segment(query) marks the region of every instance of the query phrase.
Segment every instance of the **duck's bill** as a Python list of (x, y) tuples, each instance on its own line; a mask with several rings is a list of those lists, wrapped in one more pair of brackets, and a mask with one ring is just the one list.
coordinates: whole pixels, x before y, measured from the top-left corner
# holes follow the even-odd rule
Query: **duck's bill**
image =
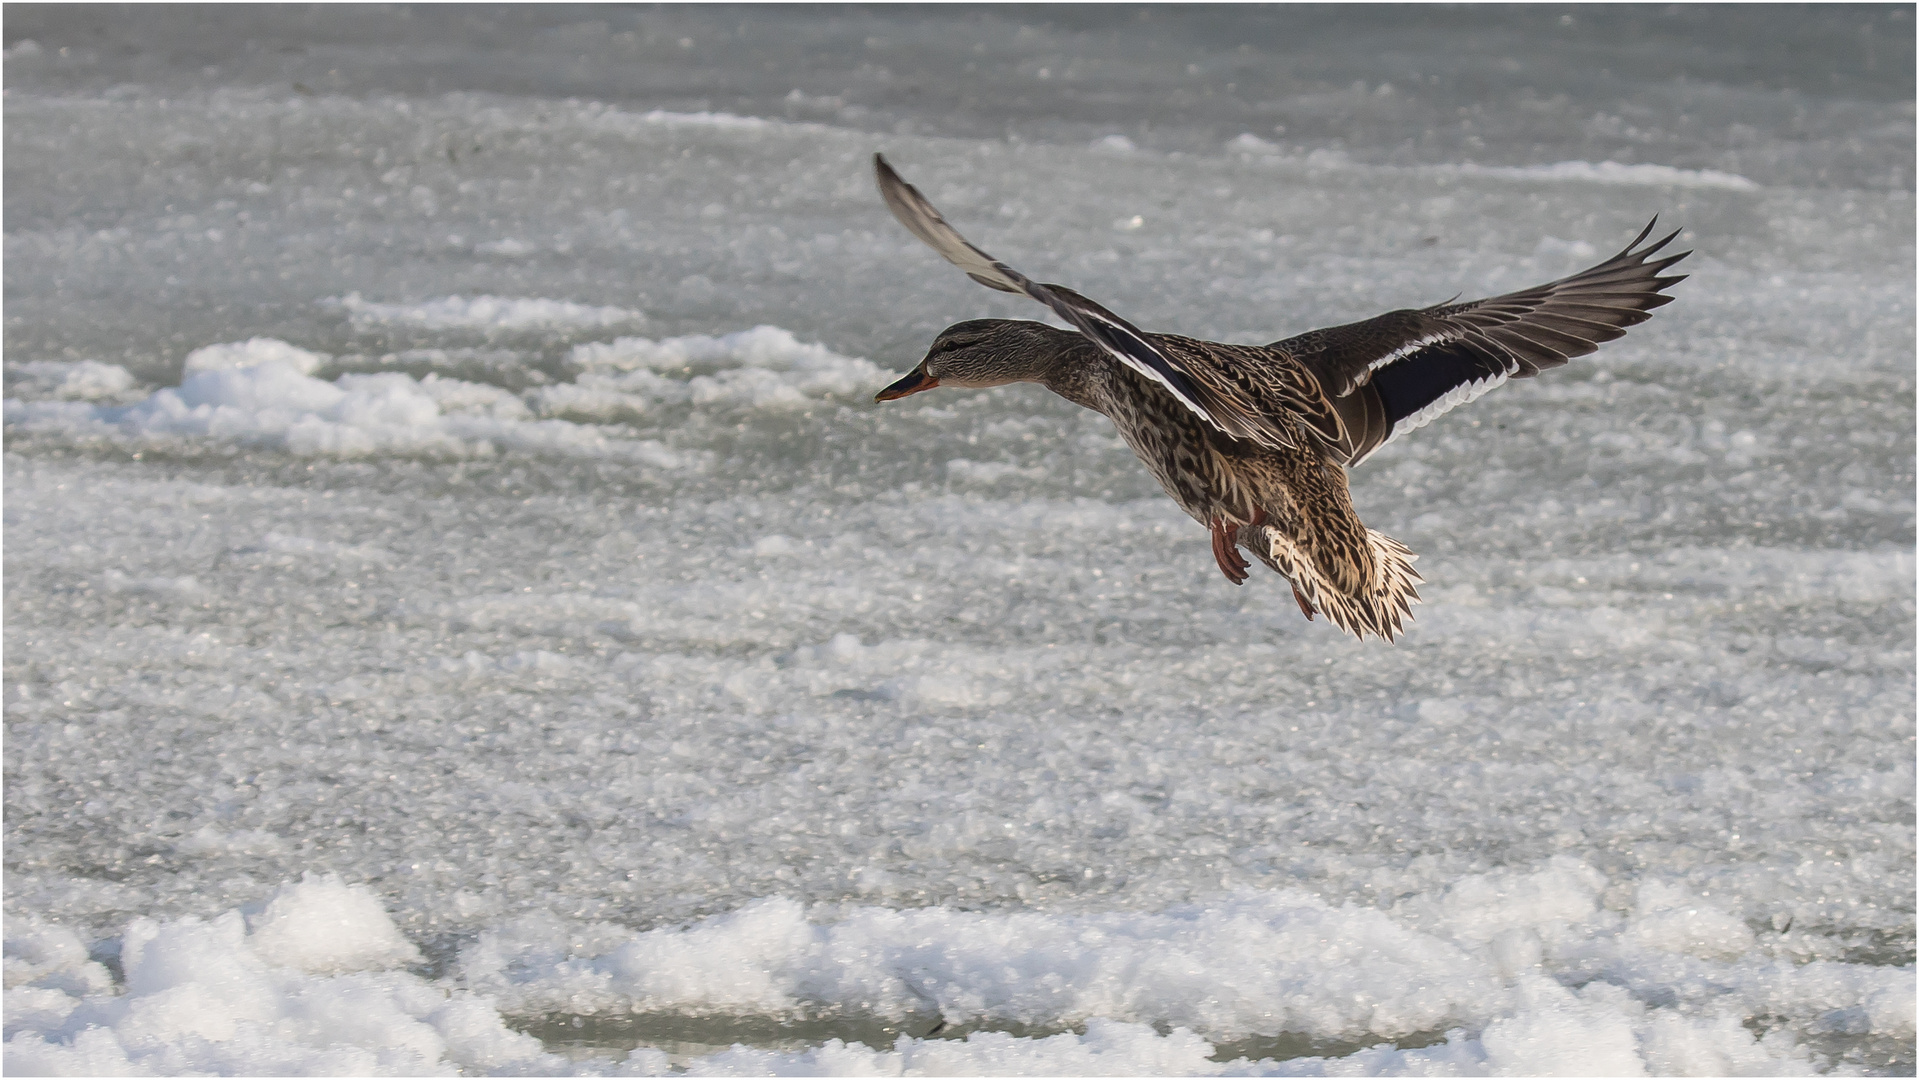
[(879, 392), (874, 400), (882, 402), (894, 400), (940, 386), (939, 379), (928, 376), (922, 369), (917, 369)]

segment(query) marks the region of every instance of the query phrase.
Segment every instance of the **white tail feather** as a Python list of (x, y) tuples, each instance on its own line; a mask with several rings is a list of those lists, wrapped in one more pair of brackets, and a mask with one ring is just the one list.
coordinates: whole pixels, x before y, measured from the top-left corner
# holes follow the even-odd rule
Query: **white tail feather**
[(1243, 529), (1247, 549), (1292, 583), (1316, 611), (1324, 614), (1339, 627), (1363, 640), (1369, 632), (1391, 643), (1403, 630), (1403, 621), (1410, 619), (1410, 606), (1420, 602), (1416, 587), (1423, 579), (1410, 565), (1419, 557), (1397, 541), (1374, 530), (1367, 529), (1375, 573), (1357, 595), (1341, 592), (1319, 572), (1307, 552), (1274, 528)]

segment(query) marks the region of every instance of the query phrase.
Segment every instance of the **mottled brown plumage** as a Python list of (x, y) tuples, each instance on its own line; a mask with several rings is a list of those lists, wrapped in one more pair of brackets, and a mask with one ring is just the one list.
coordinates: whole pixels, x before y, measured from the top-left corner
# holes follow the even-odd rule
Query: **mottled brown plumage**
[(1145, 332), (1068, 288), (1034, 282), (965, 241), (918, 192), (876, 155), (877, 180), (888, 207), (909, 230), (983, 285), (1028, 295), (1053, 309), (1079, 332), (1018, 320), (971, 320), (943, 330), (917, 369), (877, 395), (882, 402), (942, 385), (979, 388), (1031, 380), (1108, 417), (1176, 503), (1212, 532), (1214, 555), (1223, 574), (1236, 584), (1247, 580), (1242, 548), (1288, 579), (1307, 619), (1320, 612), (1354, 635), (1395, 639), (1417, 598), (1413, 554), (1397, 541), (1364, 527), (1351, 505), (1345, 472), (1387, 442), (1513, 378), (1524, 378), (1594, 350), (1672, 299), (1660, 291), (1684, 278), (1659, 274), (1686, 254), (1652, 259), (1677, 233), (1641, 248), (1651, 225), (1614, 258), (1568, 278), (1497, 298), (1388, 313), (1371, 320), (1315, 331), (1266, 346), (1234, 345)]

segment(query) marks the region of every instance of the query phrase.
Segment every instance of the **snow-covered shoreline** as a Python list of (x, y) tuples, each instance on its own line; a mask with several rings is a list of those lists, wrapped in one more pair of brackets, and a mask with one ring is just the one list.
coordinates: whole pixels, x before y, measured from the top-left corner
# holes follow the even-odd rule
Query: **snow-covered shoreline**
[[(1575, 1044), (1590, 1071), (1608, 1074), (1803, 1074), (1822, 1060), (1789, 1034), (1753, 1033), (1745, 1017), (1791, 1015), (1816, 1002), (1830, 1027), (1892, 1043), (1912, 1037), (1915, 1008), (1911, 969), (1796, 957), (1774, 944), (1774, 960), (1754, 960), (1755, 930), (1705, 898), (1655, 883), (1642, 884), (1624, 913), (1601, 906), (1606, 876), (1574, 859), (1556, 858), (1533, 872), (1472, 875), (1435, 896), (1411, 896), (1391, 910), (1329, 906), (1306, 893), (1250, 892), (1160, 913), (1065, 916), (849, 906), (808, 910), (790, 900), (765, 900), (686, 926), (633, 933), (605, 923), (555, 939), (552, 924), (525, 918), (481, 934), (434, 980), (404, 970), (422, 960), (366, 889), (311, 875), (255, 905), (210, 919), (134, 920), (111, 945), (118, 981), (70, 930), (24, 918), (8, 930), (8, 1068), (17, 1074), (230, 1073), (511, 1073), (755, 1075), (798, 1071), (896, 1075), (931, 1071), (1223, 1075), (1329, 1075), (1440, 1070), (1498, 1074), (1553, 1072)], [(811, 1049), (632, 1050), (556, 1056), (502, 1018), (677, 1016), (787, 1021), (854, 1010), (861, 1019), (923, 1029), (880, 1045), (832, 1038)], [(1307, 1045), (1370, 1045), (1347, 1056), (1218, 1060), (1217, 1046), (1285, 1034)], [(1577, 989), (1536, 973), (1541, 964), (1590, 977)], [(949, 1024), (956, 1033), (940, 1040), (924, 1033)]]

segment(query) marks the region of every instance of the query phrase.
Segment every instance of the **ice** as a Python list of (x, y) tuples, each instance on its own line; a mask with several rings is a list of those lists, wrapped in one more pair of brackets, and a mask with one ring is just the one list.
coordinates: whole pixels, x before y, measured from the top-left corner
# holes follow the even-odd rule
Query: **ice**
[[(21, 1073), (1538, 1075), (1910, 1073), (1914, 1064), (1912, 12), (1902, 8), (476, 9), (24, 8), (6, 19), (5, 1068)], [(1419, 552), (1425, 602), (1400, 643), (1361, 645), (1301, 616), (1270, 574), (1235, 589), (1107, 421), (1028, 385), (872, 402), (953, 321), (1046, 313), (966, 280), (891, 220), (870, 181), (881, 150), (984, 250), (1155, 330), (1254, 344), (1403, 307), (1526, 287), (1590, 266), (1659, 216), (1693, 252), (1674, 302), (1590, 358), (1498, 388), (1386, 448), (1351, 476), (1360, 515)]]
[[(1596, 980), (1575, 991), (1539, 974), (1542, 961), (1609, 947), (1613, 966), (1659, 963), (1644, 930), (1656, 913), (1609, 917), (1595, 902), (1604, 875), (1564, 859), (1529, 876), (1496, 875), (1464, 881), (1425, 909), (1465, 914), (1466, 922), (1413, 931), (1395, 912), (1331, 907), (1305, 894), (1263, 893), (1156, 915), (1049, 916), (857, 907), (808, 913), (792, 901), (766, 900), (686, 928), (642, 932), (598, 956), (558, 959), (537, 924), (482, 935), (459, 959), (464, 989), (450, 994), (396, 968), (420, 959), (371, 894), (327, 876), (285, 885), (254, 911), (163, 923), (135, 918), (118, 941), (124, 993), (70, 933), (36, 924), (8, 937), (8, 1066), (11, 1071), (348, 1070), (381, 1074), (468, 1068), (552, 1071), (562, 1063), (503, 1025), (500, 1010), (780, 1015), (835, 1001), (908, 1022), (929, 1013), (954, 1025), (996, 1020), (1037, 1034), (973, 1031), (961, 1040), (900, 1035), (887, 1047), (835, 1039), (803, 1052), (736, 1048), (704, 1055), (637, 1049), (618, 1069), (627, 1073), (904, 1075), (948, 1072), (1106, 1075), (1124, 1061), (1136, 1072), (1209, 1075), (1376, 1075), (1437, 1072), (1505, 1075), (1794, 1074), (1811, 1063), (1792, 1039), (1758, 1037), (1738, 1021), (1743, 1012), (1784, 1007), (1789, 984), (1820, 982), (1828, 966), (1725, 964), (1694, 980), (1689, 1010), (1656, 1010), (1615, 982)], [(1848, 1001), (1869, 1032), (1911, 1033), (1910, 973), (1883, 968), (1883, 978), (1815, 990), (1827, 1003)], [(1475, 939), (1481, 900), (1515, 893), (1506, 932), (1543, 932), (1550, 944), (1521, 970), (1500, 972), (1506, 948)], [(1342, 1057), (1220, 1058), (1219, 1047), (1283, 1032), (1324, 1042), (1374, 1045)], [(1651, 883), (1639, 890), (1661, 913), (1698, 899)], [(1438, 1047), (1393, 1051), (1386, 1039), (1415, 1032), (1444, 1033)]]
[[(744, 116), (721, 112), (704, 111), (689, 113), (655, 109), (636, 117), (640, 122), (653, 124), (702, 126), (722, 128), (753, 130), (765, 128), (770, 122), (760, 117)], [(592, 112), (608, 122), (608, 126), (619, 127), (627, 115), (617, 110), (605, 110), (595, 105)]]
[[(1093, 1020), (1084, 1034), (1064, 1033), (1038, 1039), (1020, 1039), (998, 1032), (972, 1034), (965, 1041), (900, 1039), (892, 1048), (873, 1049), (857, 1043), (849, 1046), (836, 1039), (816, 1049), (794, 1052), (763, 1051), (740, 1047), (685, 1062), (687, 1076), (800, 1075), (837, 1076), (994, 1075), (1101, 1076), (1120, 1074), (1167, 1075), (1209, 1075), (1219, 1068), (1209, 1057), (1211, 1045), (1187, 1031), (1161, 1036), (1148, 1026)], [(655, 1064), (641, 1059), (634, 1066)]]
[(486, 456), (509, 450), (605, 458), (676, 469), (698, 463), (700, 453), (678, 454), (655, 440), (623, 438), (590, 426), (639, 417), (663, 404), (715, 410), (801, 408), (825, 398), (855, 397), (881, 377), (881, 371), (867, 360), (841, 356), (779, 328), (764, 326), (719, 337), (698, 335), (660, 340), (623, 338), (576, 347), (570, 362), (582, 369), (574, 381), (532, 388), (518, 396), (498, 386), (429, 373), (418, 379), (399, 371), (342, 374), (332, 381), (313, 377), (331, 359), (267, 338), (203, 347), (188, 354), (183, 382), (127, 407), (86, 406), (65, 400), (72, 375), (62, 370), (60, 384), (34, 387), (44, 398), (7, 398), (7, 416), (14, 428), (70, 440), (106, 439), (133, 446), (174, 445), (182, 436), (279, 449), (296, 455), (354, 457), (397, 452), (450, 457)]
[[(356, 326), (365, 327), (388, 323), (407, 324), (427, 329), (522, 330), (545, 327), (598, 327), (645, 323), (645, 316), (641, 312), (610, 306), (593, 306), (542, 298), (467, 297), (451, 296), (415, 303), (381, 303), (365, 300), (356, 292), (335, 300)], [(510, 240), (476, 246), (485, 254), (525, 254), (531, 249)]]
[(327, 363), (329, 358), (275, 339), (258, 337), (246, 341), (211, 345), (189, 352), (183, 364), (183, 378), (208, 372), (257, 368), (277, 368), (289, 370), (299, 375), (310, 376)]
[(418, 950), (401, 936), (375, 897), (344, 884), (337, 878), (308, 878), (298, 885), (280, 888), (267, 902), (265, 908), (248, 923), (249, 942), (254, 952), (268, 963), (313, 972), (328, 973), (389, 967), (421, 960)]
[[(1706, 188), (1739, 191), (1757, 191), (1761, 186), (1744, 176), (1712, 169), (1685, 169), (1650, 163), (1626, 164), (1615, 161), (1563, 161), (1545, 165), (1495, 166), (1467, 162), (1410, 166), (1382, 165), (1359, 161), (1344, 151), (1319, 148), (1299, 154), (1288, 154), (1280, 145), (1244, 132), (1225, 144), (1225, 149), (1253, 163), (1312, 172), (1362, 172), (1376, 175), (1402, 172), (1431, 177), (1451, 177), (1545, 183), (1575, 183), (1676, 188)], [(1102, 139), (1093, 148), (1111, 151), (1117, 148)]]
[[(817, 924), (795, 903), (768, 900), (687, 928), (645, 932), (596, 956), (559, 957), (530, 924), (530, 937), (485, 935), (460, 959), (464, 978), (515, 1012), (549, 1012), (801, 1015), (828, 1002), (843, 1002), (903, 1025), (932, 1014), (952, 1025), (1055, 1031), (1107, 1020), (1175, 1025), (1223, 1043), (1250, 1044), (1288, 1032), (1322, 1044), (1364, 1044), (1455, 1029), (1484, 1031), (1485, 1057), (1499, 1073), (1635, 1074), (1681, 1052), (1664, 1044), (1697, 1039), (1722, 1061), (1752, 1059), (1787, 1072), (1807, 1062), (1789, 1040), (1760, 1041), (1739, 1018), (1788, 1006), (1795, 994), (1821, 994), (1872, 1019), (1876, 1033), (1903, 1038), (1911, 1022), (1895, 1013), (1911, 996), (1910, 972), (1892, 968), (1843, 990), (1829, 981), (1843, 965), (1752, 963), (1750, 931), (1679, 887), (1647, 882), (1634, 911), (1623, 917), (1598, 903), (1605, 876), (1569, 859), (1532, 873), (1467, 877), (1432, 900), (1416, 896), (1392, 912), (1326, 905), (1306, 895), (1262, 893), (1151, 915), (1079, 917), (875, 909), (819, 910)], [(1567, 964), (1603, 967), (1619, 978), (1670, 967), (1665, 952), (1703, 952), (1718, 963), (1693, 965), (1684, 1022), (1603, 979), (1573, 994), (1540, 972)], [(1408, 914), (1425, 916), (1426, 930), (1410, 927)]]
[(132, 920), (118, 941), (124, 981), (120, 988), (72, 941), (7, 933), (9, 957), (18, 949), (41, 962), (17, 973), (8, 961), (6, 1070), (15, 1075), (283, 1074), (446, 1075), (465, 1069), (510, 1070), (553, 1066), (534, 1038), (508, 1030), (485, 1002), (449, 994), (397, 968), (420, 958), (371, 894), (332, 877), (310, 877), (277, 890), (251, 918), (234, 909), (209, 920)]
[(1755, 191), (1759, 185), (1743, 176), (1711, 169), (1691, 170), (1649, 163), (1625, 164), (1613, 161), (1592, 162), (1580, 161), (1565, 161), (1542, 166), (1508, 167), (1465, 165), (1436, 167), (1455, 171), (1462, 175), (1544, 181), (1675, 187), (1715, 188), (1737, 191)]
[(575, 346), (569, 359), (583, 370), (573, 383), (542, 388), (532, 398), (541, 413), (607, 421), (662, 405), (731, 406), (753, 408), (803, 406), (822, 397), (852, 398), (872, 389), (884, 373), (869, 361), (838, 355), (818, 344), (799, 342), (790, 331), (769, 325), (721, 336), (693, 335), (662, 340), (630, 337)]
[(1640, 886), (1635, 904), (1636, 915), (1631, 932), (1636, 941), (1655, 949), (1713, 959), (1734, 959), (1750, 951), (1755, 943), (1753, 932), (1742, 919), (1709, 904), (1699, 904), (1696, 899), (1659, 882), (1646, 882)]
[[(399, 372), (344, 374), (332, 381), (311, 377), (327, 360), (276, 340), (257, 338), (247, 342), (205, 347), (188, 355), (184, 381), (128, 407), (78, 406), (64, 401), (7, 399), (7, 421), (21, 430), (80, 440), (103, 438), (132, 446), (167, 446), (186, 436), (277, 449), (303, 456), (361, 457), (393, 452), (452, 457), (487, 456), (505, 449), (606, 458), (667, 468), (683, 467), (695, 458), (674, 453), (656, 441), (614, 437), (561, 420), (534, 420), (526, 402), (499, 387), (428, 375), (418, 380)], [(774, 376), (736, 396), (751, 404), (803, 396)], [(535, 405), (551, 405), (536, 392)], [(702, 403), (723, 395), (707, 394)]]
[(6, 380), (10, 391), (21, 391), (36, 397), (92, 401), (117, 399), (135, 386), (135, 379), (121, 366), (89, 360), (71, 361), (26, 361), (8, 368)]

